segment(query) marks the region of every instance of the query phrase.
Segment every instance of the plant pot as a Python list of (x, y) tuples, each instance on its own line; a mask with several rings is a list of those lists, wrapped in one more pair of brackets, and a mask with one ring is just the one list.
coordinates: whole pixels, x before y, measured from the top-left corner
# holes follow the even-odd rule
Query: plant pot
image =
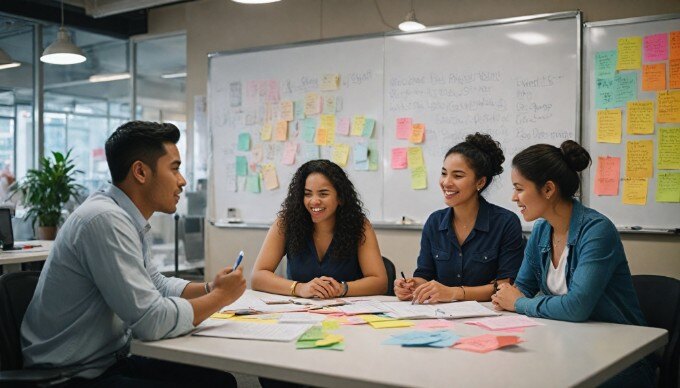
[(39, 240), (55, 240), (57, 232), (57, 227), (55, 226), (39, 226), (37, 231), (37, 235)]

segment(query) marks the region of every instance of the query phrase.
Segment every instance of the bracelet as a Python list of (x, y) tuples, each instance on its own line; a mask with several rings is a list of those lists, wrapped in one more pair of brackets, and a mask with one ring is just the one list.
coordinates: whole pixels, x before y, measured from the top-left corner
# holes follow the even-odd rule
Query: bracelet
[(338, 297), (343, 297), (347, 295), (348, 291), (348, 287), (349, 289), (347, 282), (343, 281), (342, 280), (341, 285), (342, 285), (344, 289), (342, 294)]
[(291, 286), (290, 289), (290, 295), (293, 296), (298, 296), (295, 293), (295, 289), (298, 283), (299, 283), (298, 281), (294, 281)]
[(208, 294), (211, 292), (211, 289), (209, 285), (209, 282), (205, 282), (204, 287), (204, 289), (207, 295)]
[(465, 290), (463, 286), (459, 286), (463, 293), (463, 298), (460, 300), (466, 300), (466, 295)]

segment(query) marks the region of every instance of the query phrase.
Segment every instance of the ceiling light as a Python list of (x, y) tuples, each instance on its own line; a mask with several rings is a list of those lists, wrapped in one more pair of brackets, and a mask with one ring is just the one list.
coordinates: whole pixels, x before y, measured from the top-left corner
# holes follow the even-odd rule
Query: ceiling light
[(108, 74), (101, 74), (93, 75), (89, 77), (89, 82), (93, 83), (114, 81), (128, 79), (131, 77), (130, 73), (112, 73)]
[(0, 49), (0, 70), (12, 68), (16, 67), (21, 66), (21, 63), (19, 62), (14, 61), (4, 50)]
[(166, 79), (185, 78), (186, 78), (187, 74), (186, 72), (179, 72), (175, 73), (162, 74), (161, 77), (161, 78)]
[(87, 60), (80, 48), (73, 44), (69, 34), (64, 25), (63, 0), (61, 1), (61, 25), (58, 31), (57, 38), (54, 42), (45, 49), (40, 59), (43, 62), (52, 64), (65, 65), (81, 63)]
[(260, 4), (271, 3), (281, 1), (279, 0), (231, 0), (237, 3), (248, 4)]
[(402, 31), (406, 32), (410, 32), (422, 30), (427, 27), (421, 23), (417, 21), (413, 4), (413, 0), (411, 0), (411, 10), (407, 14), (404, 21), (399, 24), (398, 28)]

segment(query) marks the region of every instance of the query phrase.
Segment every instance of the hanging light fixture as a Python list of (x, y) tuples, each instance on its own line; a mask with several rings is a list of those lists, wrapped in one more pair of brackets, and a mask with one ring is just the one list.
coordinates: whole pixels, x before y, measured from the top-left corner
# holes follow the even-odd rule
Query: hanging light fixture
[(40, 59), (43, 62), (51, 64), (66, 65), (81, 63), (87, 60), (80, 48), (73, 44), (71, 40), (70, 35), (64, 25), (64, 21), (63, 0), (61, 2), (61, 25), (58, 31), (57, 38), (54, 42), (45, 49)]
[(402, 31), (407, 32), (411, 32), (425, 29), (427, 27), (416, 19), (414, 7), (413, 0), (411, 0), (411, 9), (407, 14), (404, 21), (400, 23), (398, 27)]
[(21, 63), (13, 60), (4, 50), (0, 48), (0, 70), (12, 68), (21, 66)]

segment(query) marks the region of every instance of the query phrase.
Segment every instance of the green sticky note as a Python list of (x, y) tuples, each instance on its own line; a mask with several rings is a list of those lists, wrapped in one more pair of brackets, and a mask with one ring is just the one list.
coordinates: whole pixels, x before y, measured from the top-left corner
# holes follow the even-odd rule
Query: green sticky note
[(249, 133), (240, 133), (238, 139), (238, 144), (237, 149), (240, 151), (249, 151), (250, 149), (251, 140), (250, 135)]
[(638, 80), (638, 76), (637, 72), (631, 72), (627, 73), (620, 73), (615, 75), (614, 80), (614, 98), (613, 105), (616, 107), (624, 107), (628, 101), (633, 101), (637, 100)]
[(313, 341), (320, 340), (324, 338), (323, 328), (320, 326), (313, 326), (304, 333), (299, 339), (299, 341)]
[(375, 141), (371, 141), (368, 146), (368, 154), (369, 170), (372, 171), (377, 171), (379, 166), (379, 156), (377, 147)]
[(614, 102), (614, 78), (602, 78), (596, 80), (595, 87), (596, 85), (595, 94), (595, 104), (597, 109), (607, 109), (615, 107)]
[(296, 347), (298, 349), (306, 349), (315, 348), (316, 346), (316, 340), (304, 340), (306, 341), (299, 340), (298, 342), (297, 340)]
[(237, 156), (236, 159), (236, 172), (237, 176), (247, 176), (248, 167), (247, 158), (244, 156)]
[(676, 203), (680, 202), (680, 173), (672, 173), (659, 173), (657, 177), (656, 200), (658, 202), (667, 202)]
[(375, 119), (367, 118), (365, 118), (364, 123), (363, 131), (362, 132), (362, 136), (366, 138), (370, 138), (372, 137), (374, 128), (376, 123)]
[(256, 193), (260, 193), (260, 181), (259, 174), (252, 174), (247, 176), (246, 181), (246, 190), (249, 192)]
[(306, 142), (310, 143), (314, 142), (316, 132), (317, 122), (316, 118), (307, 118), (301, 121), (302, 127), (302, 137)]
[(609, 51), (601, 51), (596, 53), (594, 60), (595, 71), (594, 71), (596, 79), (607, 78), (613, 78), (616, 72), (617, 54), (617, 50), (611, 50)]

